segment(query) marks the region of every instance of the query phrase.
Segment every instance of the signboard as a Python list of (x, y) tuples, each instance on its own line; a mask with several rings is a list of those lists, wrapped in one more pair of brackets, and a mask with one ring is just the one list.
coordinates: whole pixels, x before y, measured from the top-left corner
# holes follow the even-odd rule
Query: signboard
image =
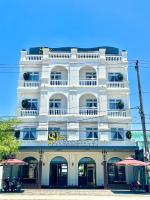
[(48, 132), (48, 144), (53, 144), (57, 142), (58, 140), (62, 140), (66, 137), (60, 135), (58, 132), (57, 132), (52, 131)]

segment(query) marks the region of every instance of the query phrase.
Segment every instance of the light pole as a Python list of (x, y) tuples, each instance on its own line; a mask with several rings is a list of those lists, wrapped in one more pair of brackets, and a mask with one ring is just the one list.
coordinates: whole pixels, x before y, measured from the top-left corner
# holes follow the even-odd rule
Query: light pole
[(39, 154), (39, 158), (38, 171), (38, 187), (40, 190), (41, 186), (42, 174), (43, 157), (43, 152), (42, 145), (42, 141), (40, 141), (40, 147)]
[(106, 158), (107, 152), (104, 148), (104, 150), (102, 150), (103, 160), (103, 165), (104, 179), (104, 189), (108, 189), (108, 180), (107, 167), (107, 159)]

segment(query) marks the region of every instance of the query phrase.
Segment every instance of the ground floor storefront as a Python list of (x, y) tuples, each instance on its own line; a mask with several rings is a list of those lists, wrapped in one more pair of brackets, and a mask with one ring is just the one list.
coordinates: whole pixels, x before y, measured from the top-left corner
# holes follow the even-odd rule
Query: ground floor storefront
[[(46, 151), (20, 151), (17, 156), (17, 158), (23, 160), (29, 164), (24, 166), (19, 167), (13, 171), (13, 176), (19, 176), (24, 184), (29, 188), (35, 188), (39, 186), (39, 183), (42, 187), (59, 188), (73, 187), (86, 188), (94, 188), (99, 187), (104, 188), (105, 184), (109, 185), (114, 184), (118, 185), (119, 184), (130, 184), (134, 180), (133, 167), (115, 166), (114, 163), (134, 154), (134, 151), (87, 151), (83, 150), (77, 151), (61, 151), (57, 150), (53, 151)], [(5, 172), (5, 177), (9, 174)]]

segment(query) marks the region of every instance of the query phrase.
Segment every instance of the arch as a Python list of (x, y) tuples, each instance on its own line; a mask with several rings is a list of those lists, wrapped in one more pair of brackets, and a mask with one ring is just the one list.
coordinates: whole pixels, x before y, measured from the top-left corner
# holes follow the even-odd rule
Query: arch
[(52, 95), (49, 99), (49, 114), (52, 115), (58, 115), (67, 114), (68, 112), (68, 102), (67, 98), (64, 94), (60, 93), (56, 93)]
[(68, 163), (66, 159), (64, 157), (60, 156), (57, 156), (53, 158), (50, 162), (50, 174), (49, 183), (51, 187), (63, 187), (67, 186), (68, 172)]
[(117, 157), (113, 157), (109, 159), (107, 163), (113, 164), (122, 160), (123, 159), (121, 159)]
[(81, 68), (80, 67), (79, 74), (79, 81), (80, 85), (85, 86), (93, 86), (97, 84), (97, 73), (96, 69), (92, 66), (85, 66)]
[(68, 69), (68, 66), (59, 64), (57, 65), (53, 65), (50, 71), (50, 72), (58, 68), (62, 68), (67, 71), (68, 71), (67, 67)]
[(79, 161), (79, 164), (85, 164), (83, 163), (91, 164), (95, 164), (96, 163), (94, 159), (89, 157), (83, 157), (85, 158), (81, 158)]
[(96, 163), (94, 159), (90, 157), (84, 157), (80, 159), (78, 163), (78, 185), (81, 187), (94, 187), (96, 184)]
[(115, 163), (122, 160), (121, 158), (117, 157), (113, 157), (109, 159), (107, 163), (108, 180), (109, 185), (110, 184), (117, 183), (125, 183), (126, 179), (125, 168), (125, 166), (117, 166), (113, 163)]
[(35, 158), (31, 156), (32, 157), (25, 157), (23, 160), (23, 161), (28, 163), (28, 165), (25, 165), (21, 167), (21, 176), (24, 184), (25, 183), (31, 183), (33, 184), (37, 183), (38, 175), (38, 160)]
[(61, 156), (57, 156), (53, 158), (50, 162), (51, 163), (58, 163), (63, 164), (61, 163), (67, 164), (67, 160), (63, 157)]
[(62, 66), (57, 66), (59, 65), (55, 66), (51, 69), (50, 74), (50, 85), (67, 85), (68, 83), (68, 69), (67, 71), (66, 67)]
[(87, 93), (83, 94), (81, 97), (80, 95), (79, 102), (79, 113), (82, 115), (97, 115), (98, 111), (98, 102), (96, 96), (91, 93)]
[(96, 71), (96, 67), (95, 69), (96, 65), (95, 67), (91, 65), (83, 65), (79, 67), (79, 71), (86, 68), (88, 69), (92, 69)]

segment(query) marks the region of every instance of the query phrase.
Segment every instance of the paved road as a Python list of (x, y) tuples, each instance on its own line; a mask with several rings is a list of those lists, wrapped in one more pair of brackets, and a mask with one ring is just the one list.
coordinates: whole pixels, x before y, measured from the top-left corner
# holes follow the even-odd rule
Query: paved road
[(42, 190), (26, 190), (22, 193), (0, 193), (0, 199), (3, 200), (49, 200), (47, 199), (54, 200), (81, 200), (109, 200), (107, 199), (116, 200), (130, 200), (138, 200), (139, 197), (140, 199), (141, 200), (150, 200), (150, 193), (148, 194), (137, 194), (139, 193), (134, 194), (126, 191), (120, 191), (100, 190), (72, 190), (68, 189), (64, 190), (55, 189), (44, 189)]

